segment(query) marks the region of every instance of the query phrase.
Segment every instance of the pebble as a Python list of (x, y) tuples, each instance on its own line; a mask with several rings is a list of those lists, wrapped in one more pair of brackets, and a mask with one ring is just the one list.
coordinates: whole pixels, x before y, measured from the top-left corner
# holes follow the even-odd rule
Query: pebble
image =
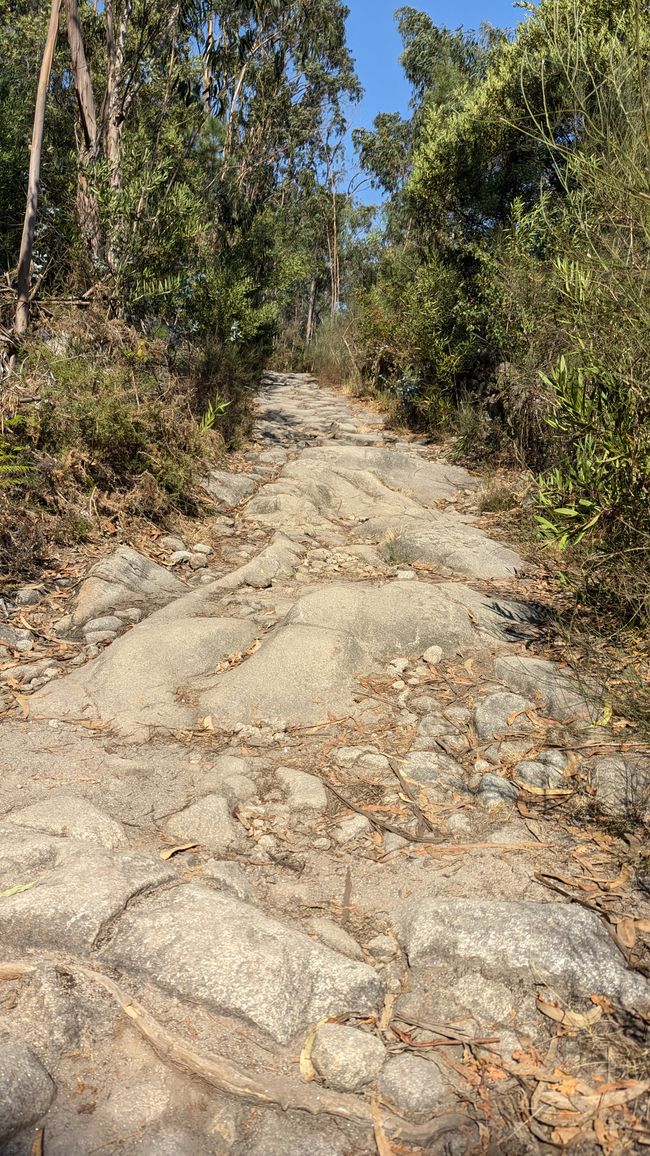
[(438, 1068), (432, 1061), (408, 1054), (402, 1054), (389, 1059), (384, 1068), (379, 1085), (380, 1095), (407, 1117), (422, 1118), (434, 1111), (445, 1097), (448, 1089)]
[(484, 774), (479, 782), (477, 793), (481, 801), (489, 810), (507, 803), (512, 803), (516, 801), (520, 792), (515, 784), (504, 777), (493, 774)]
[(116, 611), (116, 616), (120, 619), (125, 620), (133, 624), (137, 624), (142, 620), (143, 614), (141, 609), (137, 607), (131, 607)]
[(193, 570), (205, 569), (208, 565), (206, 556), (200, 553), (195, 553), (190, 556), (189, 561), (190, 568)]
[(333, 1088), (339, 1091), (354, 1092), (375, 1081), (382, 1071), (386, 1056), (385, 1046), (378, 1037), (354, 1028), (336, 1024), (326, 1024), (319, 1029), (311, 1054), (312, 1063), (318, 1074)]
[(16, 591), (14, 595), (14, 601), (18, 606), (25, 605), (36, 605), (41, 599), (45, 592), (42, 588), (26, 587)]
[(85, 649), (86, 654), (89, 658), (93, 658), (97, 657), (100, 653), (100, 648), (96, 643), (92, 642)]
[(23, 638), (18, 640), (14, 645), (14, 649), (19, 653), (28, 653), (33, 649), (34, 643), (32, 640)]
[(115, 632), (121, 628), (123, 624), (122, 620), (116, 616), (105, 616), (89, 620), (83, 627), (83, 631), (86, 635), (96, 632)]
[(433, 645), (423, 652), (422, 657), (430, 666), (434, 666), (440, 663), (443, 657), (443, 651), (441, 647), (436, 645)]
[(171, 554), (170, 561), (173, 565), (175, 565), (191, 561), (192, 556), (191, 552), (186, 550), (176, 550)]
[(408, 845), (408, 840), (396, 833), (392, 832), (386, 832), (383, 837), (384, 847), (386, 854), (402, 848)]
[(417, 577), (415, 572), (410, 570), (399, 570), (396, 574), (396, 579), (399, 581), (404, 581), (413, 580)]
[(86, 640), (90, 645), (99, 646), (99, 644), (113, 641), (117, 636), (115, 632), (107, 630), (102, 631), (88, 631), (85, 635)]
[(158, 539), (157, 545), (163, 549), (169, 551), (178, 552), (185, 551), (186, 548), (183, 539), (178, 536), (172, 535), (165, 535)]
[(367, 832), (370, 828), (370, 822), (365, 816), (359, 815), (355, 815), (342, 821), (332, 829), (332, 836), (337, 843), (342, 844), (350, 841)]
[(343, 928), (330, 919), (323, 917), (313, 917), (308, 922), (307, 927), (309, 932), (316, 935), (318, 939), (333, 950), (354, 959), (363, 960), (364, 955), (357, 941)]
[(392, 937), (385, 935), (377, 935), (367, 943), (367, 948), (370, 954), (380, 961), (387, 962), (394, 958), (398, 951), (398, 946), (396, 942)]
[(277, 777), (287, 796), (288, 804), (293, 808), (320, 811), (326, 810), (328, 803), (328, 797), (327, 792), (321, 780), (317, 777), (295, 769), (282, 767), (277, 769)]
[(213, 550), (211, 546), (203, 543), (198, 543), (193, 545), (192, 549), (194, 553), (201, 554), (208, 556), (213, 554)]

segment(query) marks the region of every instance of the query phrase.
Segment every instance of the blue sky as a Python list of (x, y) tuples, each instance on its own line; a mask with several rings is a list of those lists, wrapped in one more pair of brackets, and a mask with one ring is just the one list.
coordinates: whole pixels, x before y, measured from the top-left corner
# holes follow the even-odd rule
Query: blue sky
[[(357, 66), (358, 75), (365, 92), (363, 101), (349, 110), (350, 127), (370, 127), (377, 112), (407, 111), (410, 92), (398, 62), (401, 49), (401, 42), (395, 27), (394, 12), (404, 0), (345, 0), (351, 12), (348, 21), (348, 41)], [(461, 25), (468, 29), (478, 28), (482, 22), (488, 22), (498, 27), (511, 27), (522, 18), (521, 9), (515, 8), (511, 0), (438, 0), (434, 3), (429, 0), (410, 0), (411, 6), (427, 12), (437, 24), (443, 24), (453, 29)], [(351, 176), (355, 166), (354, 157), (349, 149), (348, 164)], [(379, 194), (371, 192), (363, 195), (361, 199), (375, 201)]]

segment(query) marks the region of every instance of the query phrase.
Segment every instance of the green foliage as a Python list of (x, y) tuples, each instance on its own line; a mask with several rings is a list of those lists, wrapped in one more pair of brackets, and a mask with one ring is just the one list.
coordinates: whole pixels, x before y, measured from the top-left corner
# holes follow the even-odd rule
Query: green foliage
[(206, 409), (199, 420), (199, 429), (201, 433), (205, 433), (213, 428), (219, 419), (224, 415), (231, 404), (231, 402), (222, 398), (218, 393), (214, 398), (210, 400)]
[(202, 442), (181, 382), (170, 374), (159, 346), (139, 341), (134, 347), (118, 351), (109, 339), (103, 347), (97, 339), (91, 357), (87, 356), (87, 336), (70, 338), (65, 353), (55, 352), (41, 344), (36, 344), (24, 363), (24, 375), (39, 393), (38, 416), (31, 428), (31, 441), (34, 453), (51, 461), (67, 462), (71, 484), (127, 494), (147, 476), (150, 480), (150, 501), (143, 501), (140, 512), (158, 514), (173, 506), (191, 509), (196, 478), (209, 447)]
[(649, 614), (645, 577), (650, 561), (650, 320), (646, 280), (650, 259), (650, 115), (649, 32), (638, 0), (541, 0), (511, 37), (480, 36), (434, 28), (429, 17), (410, 8), (400, 15), (404, 46), (403, 64), (413, 87), (413, 111), (399, 172), (412, 171), (405, 187), (389, 179), (393, 162), (380, 118), (373, 140), (359, 140), (362, 161), (391, 194), (383, 252), (371, 286), (358, 291), (358, 343), (368, 382), (409, 398), (401, 410), (410, 421), (430, 427), (447, 418), (457, 434), (454, 456), (490, 456), (505, 450), (538, 475), (538, 523), (545, 539), (583, 559), (589, 596), (632, 616)]
[(28, 447), (15, 437), (21, 433), (23, 423), (15, 418), (6, 419), (3, 424), (3, 431), (0, 435), (0, 490), (10, 491), (24, 485), (33, 474), (33, 465), (30, 459)]

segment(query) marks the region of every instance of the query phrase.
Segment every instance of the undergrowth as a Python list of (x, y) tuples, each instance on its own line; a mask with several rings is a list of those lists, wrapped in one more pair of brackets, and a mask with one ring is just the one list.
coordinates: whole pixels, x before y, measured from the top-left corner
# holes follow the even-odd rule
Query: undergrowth
[(0, 436), (0, 569), (6, 577), (26, 577), (47, 558), (48, 544), (73, 544), (101, 531), (102, 519), (133, 516), (164, 524), (176, 513), (193, 516), (203, 512), (210, 504), (198, 485), (210, 464), (219, 460), (226, 449), (238, 445), (251, 424), (252, 389), (257, 367), (232, 365), (232, 357), (218, 349), (174, 349), (159, 337), (146, 336), (124, 323), (93, 314), (68, 313), (52, 320), (30, 337), (19, 371), (13, 375), (3, 397)]

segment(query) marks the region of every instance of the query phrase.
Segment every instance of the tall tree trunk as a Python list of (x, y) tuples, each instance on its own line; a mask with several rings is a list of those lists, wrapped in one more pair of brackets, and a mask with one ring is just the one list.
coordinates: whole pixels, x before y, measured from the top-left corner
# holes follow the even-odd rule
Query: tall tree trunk
[(332, 294), (332, 315), (337, 314), (340, 296), (340, 267), (338, 235), (337, 197), (334, 179), (332, 177)]
[(37, 217), (40, 182), (40, 170), (46, 102), (53, 59), (57, 40), (61, 0), (51, 0), (50, 20), (41, 64), (33, 122), (26, 206), (17, 271), (17, 296), (14, 329), (17, 338), (21, 339), (27, 331), (29, 323), (29, 301), (34, 234)]
[(309, 292), (307, 318), (305, 334), (305, 343), (309, 345), (313, 337), (314, 328), (316, 293), (316, 275), (314, 274), (311, 280)]
[(99, 140), (95, 100), (90, 72), (87, 61), (79, 17), (77, 0), (65, 0), (66, 8), (68, 39), (77, 98), (80, 114), (83, 143), (79, 144), (77, 188), (77, 219), (79, 228), (92, 258), (96, 262), (100, 260), (102, 249), (97, 198), (89, 178), (89, 172), (99, 153)]

